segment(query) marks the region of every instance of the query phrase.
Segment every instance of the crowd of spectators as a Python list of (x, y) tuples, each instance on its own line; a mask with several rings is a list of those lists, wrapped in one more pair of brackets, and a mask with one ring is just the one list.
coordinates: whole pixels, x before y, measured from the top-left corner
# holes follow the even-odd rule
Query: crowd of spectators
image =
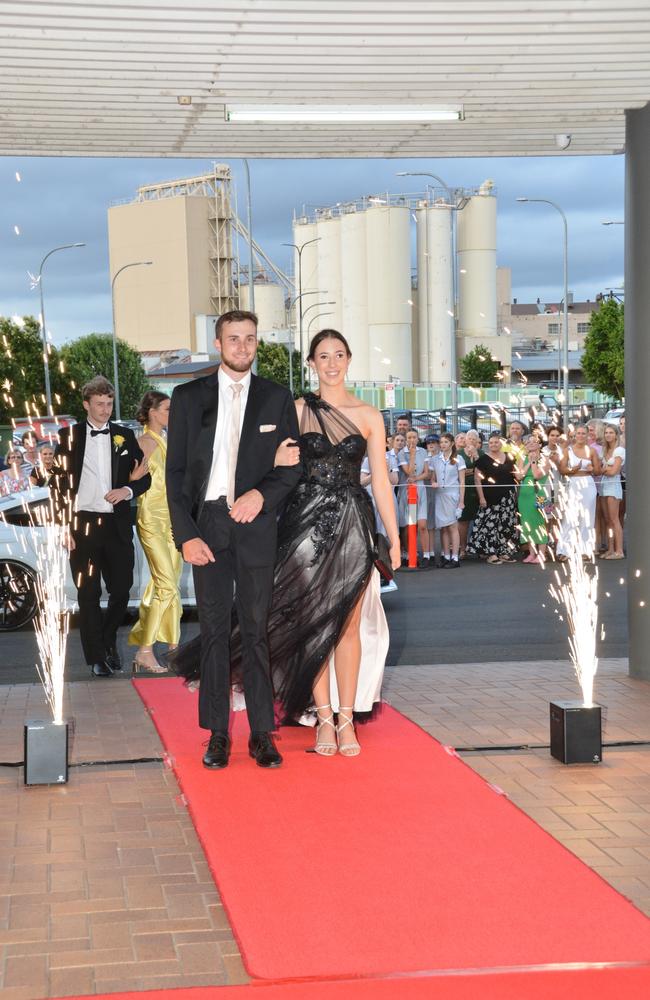
[[(510, 423), (506, 439), (496, 430), (485, 439), (480, 431), (426, 435), (422, 442), (406, 416), (400, 416), (386, 442), (386, 463), (395, 491), (404, 566), (408, 561), (408, 525), (415, 519), (419, 567), (458, 568), (464, 558), (482, 559), (492, 566), (521, 560), (530, 564), (544, 564), (549, 557), (564, 562), (576, 548), (584, 558), (623, 559), (623, 523), (625, 507), (625, 416), (618, 427), (597, 419), (566, 429), (535, 424), (529, 431), (520, 420)], [(362, 483), (372, 495), (371, 473), (367, 464), (362, 469)], [(408, 488), (413, 483), (416, 488), (415, 510), (410, 514)]]
[(28, 489), (35, 486), (44, 486), (48, 484), (54, 460), (55, 446), (49, 441), (39, 444), (36, 435), (30, 431), (26, 431), (22, 436), (20, 444), (13, 444), (6, 453), (0, 471), (0, 496), (5, 496)]

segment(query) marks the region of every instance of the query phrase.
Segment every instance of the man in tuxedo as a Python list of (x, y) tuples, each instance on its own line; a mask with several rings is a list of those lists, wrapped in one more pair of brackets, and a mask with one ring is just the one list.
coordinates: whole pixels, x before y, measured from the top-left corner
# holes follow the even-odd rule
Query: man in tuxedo
[(287, 438), (298, 439), (296, 408), (288, 389), (251, 373), (257, 349), (257, 318), (253, 313), (237, 310), (221, 315), (214, 334), (222, 362), (216, 374), (180, 385), (173, 391), (169, 421), (166, 472), (167, 494), (174, 538), (186, 561), (192, 564), (201, 630), (201, 680), (199, 694), (199, 725), (212, 733), (202, 763), (215, 770), (227, 766), (229, 758), (230, 664), (229, 649), (234, 588), (241, 637), (244, 688), (250, 729), (249, 752), (260, 767), (277, 767), (283, 762), (270, 733), (275, 728), (273, 697), (266, 632), (275, 563), (278, 509), (300, 478), (300, 465), (273, 468), (277, 445)]
[[(116, 645), (117, 630), (124, 618), (133, 580), (134, 554), (130, 500), (148, 489), (151, 482), (141, 450), (132, 431), (110, 421), (115, 391), (110, 382), (102, 376), (98, 376), (82, 387), (82, 401), (88, 419), (60, 431), (50, 485), (59, 521), (69, 525), (69, 545), (71, 570), (78, 594), (80, 633), (85, 658), (94, 676), (107, 677), (122, 668)], [(103, 615), (100, 607), (102, 577), (108, 593), (108, 607)]]

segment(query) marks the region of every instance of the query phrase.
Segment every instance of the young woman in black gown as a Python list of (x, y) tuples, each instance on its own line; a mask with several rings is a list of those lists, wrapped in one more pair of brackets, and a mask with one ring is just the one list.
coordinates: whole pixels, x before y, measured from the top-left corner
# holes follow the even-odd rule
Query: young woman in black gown
[[(337, 753), (354, 757), (360, 750), (353, 724), (353, 710), (369, 710), (378, 696), (387, 645), (387, 632), (374, 564), (375, 516), (367, 493), (360, 484), (360, 467), (367, 450), (370, 463), (375, 501), (388, 534), (393, 568), (400, 565), (400, 548), (392, 494), (385, 461), (385, 427), (380, 412), (345, 390), (345, 379), (351, 356), (347, 341), (335, 330), (323, 330), (312, 339), (308, 360), (319, 380), (319, 395), (308, 393), (297, 402), (303, 476), (288, 500), (280, 520), (273, 596), (268, 625), (268, 637), (274, 686), (285, 719), (296, 719), (315, 708), (317, 721), (316, 752), (326, 757)], [(196, 652), (191, 643), (170, 655), (171, 668), (187, 677), (195, 676)], [(235, 684), (241, 658), (237, 627), (231, 639), (231, 662)], [(362, 635), (366, 622), (371, 622), (367, 633), (374, 646), (365, 647)], [(338, 726), (334, 720), (334, 710), (338, 710)]]

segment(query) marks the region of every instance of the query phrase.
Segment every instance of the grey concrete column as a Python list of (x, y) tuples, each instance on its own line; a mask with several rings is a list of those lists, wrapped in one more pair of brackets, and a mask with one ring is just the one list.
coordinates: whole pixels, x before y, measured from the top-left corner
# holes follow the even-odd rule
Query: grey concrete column
[(650, 464), (648, 460), (646, 431), (650, 400), (650, 106), (626, 112), (625, 242), (625, 373), (627, 510), (629, 675), (650, 681)]

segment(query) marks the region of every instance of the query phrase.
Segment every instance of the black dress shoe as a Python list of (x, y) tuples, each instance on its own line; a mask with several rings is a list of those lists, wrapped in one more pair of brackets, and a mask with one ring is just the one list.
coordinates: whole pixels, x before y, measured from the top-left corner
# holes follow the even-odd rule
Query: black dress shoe
[(216, 731), (212, 731), (207, 750), (202, 759), (203, 765), (208, 768), (213, 769), (224, 769), (228, 764), (231, 746), (231, 741), (227, 733)]
[(90, 665), (91, 675), (98, 677), (108, 677), (113, 675), (113, 671), (107, 661), (105, 660), (96, 662)]
[(256, 762), (258, 766), (265, 768), (276, 768), (280, 766), (283, 760), (274, 743), (272, 735), (266, 731), (259, 733), (251, 733), (249, 740), (249, 754)]
[(112, 671), (122, 671), (122, 663), (116, 648), (113, 647), (108, 649), (105, 659)]

